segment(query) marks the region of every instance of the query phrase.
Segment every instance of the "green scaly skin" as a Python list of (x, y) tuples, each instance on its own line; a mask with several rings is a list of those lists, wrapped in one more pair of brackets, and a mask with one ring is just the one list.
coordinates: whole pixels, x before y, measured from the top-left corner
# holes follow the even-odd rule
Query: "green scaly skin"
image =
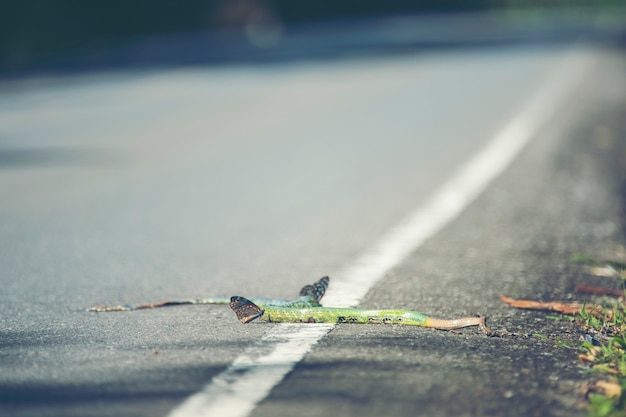
[(415, 311), (390, 309), (384, 310), (376, 310), (349, 308), (319, 307), (315, 308), (290, 308), (270, 306), (266, 306), (261, 317), (263, 319), (269, 322), (287, 322), (332, 323), (359, 323), (364, 324), (368, 323), (395, 324), (409, 325), (427, 327), (429, 317)]
[(230, 306), (242, 323), (248, 323), (260, 317), (268, 322), (289, 323), (349, 323), (372, 324), (389, 324), (419, 326), (445, 330), (450, 330), (473, 326), (477, 326), (488, 335), (496, 334), (486, 327), (484, 317), (467, 317), (449, 320), (432, 318), (416, 311), (392, 309), (378, 310), (351, 308), (325, 307), (303, 308), (268, 306), (262, 308), (242, 296), (232, 296)]

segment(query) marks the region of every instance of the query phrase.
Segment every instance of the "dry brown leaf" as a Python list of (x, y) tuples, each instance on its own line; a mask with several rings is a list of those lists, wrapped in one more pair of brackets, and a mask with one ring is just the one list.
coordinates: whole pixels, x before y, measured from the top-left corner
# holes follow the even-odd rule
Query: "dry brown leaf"
[(619, 384), (613, 381), (601, 381), (596, 382), (591, 388), (592, 390), (610, 398), (618, 398), (622, 395), (622, 390)]
[(610, 266), (593, 266), (595, 267), (590, 267), (590, 274), (595, 276), (613, 278), (617, 278), (621, 275), (619, 271), (618, 271), (614, 268)]
[[(549, 302), (544, 302), (531, 300), (515, 299), (508, 297), (504, 295), (500, 295), (501, 301), (513, 307), (522, 309), (543, 310), (558, 312), (565, 314), (575, 314), (581, 312), (584, 305), (577, 303)], [(587, 307), (587, 311), (592, 311), (592, 307)]]
[(600, 346), (595, 346), (589, 350), (586, 354), (581, 354), (579, 355), (579, 359), (584, 362), (591, 363), (595, 362), (597, 355), (601, 350)]
[[(573, 315), (581, 312), (584, 305), (579, 303), (567, 303), (555, 301), (548, 302), (544, 302), (532, 300), (518, 299), (514, 299), (501, 294), (500, 297), (501, 301), (513, 307), (521, 309), (541, 310), (550, 311)], [(610, 319), (614, 313), (610, 310), (604, 311), (600, 306), (588, 305), (585, 308), (587, 312), (592, 314), (597, 317), (602, 317), (606, 319)]]
[(591, 363), (595, 362), (596, 358), (595, 355), (588, 353), (586, 354), (579, 354), (578, 358), (583, 362), (587, 363)]
[(624, 297), (624, 290), (618, 290), (610, 288), (603, 287), (584, 284), (577, 284), (575, 290), (576, 292), (580, 293), (602, 295), (606, 295), (620, 297)]

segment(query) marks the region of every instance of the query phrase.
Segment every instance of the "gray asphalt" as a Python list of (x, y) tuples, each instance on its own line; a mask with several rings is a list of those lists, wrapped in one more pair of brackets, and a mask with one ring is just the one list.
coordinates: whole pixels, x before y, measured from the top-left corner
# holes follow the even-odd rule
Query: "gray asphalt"
[[(426, 198), (460, 165), (521, 109), (565, 52), (559, 48), (490, 48), (389, 58), (231, 68), (182, 68), (173, 70), (107, 73), (68, 79), (47, 79), (0, 85), (0, 413), (15, 416), (163, 415), (229, 365), (236, 355), (272, 325), (241, 325), (226, 306), (196, 306), (127, 313), (96, 314), (83, 312), (88, 306), (234, 294), (291, 298), (302, 285), (341, 269)], [(599, 119), (624, 99), (624, 63), (610, 53), (599, 52), (596, 73), (503, 177), (451, 225), (377, 285), (362, 304), (371, 307), (413, 308), (441, 318), (486, 313), (496, 328), (577, 338), (576, 330), (532, 314), (511, 310), (497, 301), (499, 292), (518, 297), (564, 298), (574, 289), (567, 259), (570, 251), (600, 251), (621, 238), (618, 192), (602, 158), (608, 157), (588, 141)], [(486, 338), (473, 330), (454, 333), (380, 326), (335, 328), (254, 413), (259, 416), (318, 415), (580, 415), (576, 386), (583, 377), (573, 349), (554, 349), (554, 340)]]

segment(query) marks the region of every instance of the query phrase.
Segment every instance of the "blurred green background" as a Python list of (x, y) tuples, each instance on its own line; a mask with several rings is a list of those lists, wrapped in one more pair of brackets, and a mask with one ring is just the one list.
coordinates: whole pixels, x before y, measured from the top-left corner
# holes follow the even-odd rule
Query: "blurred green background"
[(189, 0), (178, 2), (158, 0), (115, 0), (101, 1), (79, 0), (21, 0), (4, 2), (0, 16), (0, 72), (14, 71), (45, 66), (70, 56), (116, 47), (129, 41), (157, 36), (166, 36), (188, 33), (218, 32), (233, 35), (258, 26), (279, 28), (288, 36), (290, 27), (330, 21), (379, 18), (383, 16), (416, 15), (451, 13), (499, 12), (511, 19), (534, 19), (543, 15), (575, 14), (580, 19), (589, 18), (596, 27), (599, 20), (623, 20), (626, 0), (589, 0), (585, 1), (567, 0), (512, 0), (506, 1), (484, 0), (391, 0), (385, 1), (375, 0)]

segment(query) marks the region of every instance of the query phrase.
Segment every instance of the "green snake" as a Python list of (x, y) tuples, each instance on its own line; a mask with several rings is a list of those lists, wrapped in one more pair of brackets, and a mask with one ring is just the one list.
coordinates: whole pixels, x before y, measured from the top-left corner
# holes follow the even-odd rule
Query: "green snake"
[(374, 310), (370, 309), (330, 307), (321, 306), (320, 301), (328, 288), (329, 278), (324, 276), (314, 284), (303, 287), (298, 298), (291, 300), (260, 298), (249, 299), (239, 296), (227, 298), (216, 297), (190, 300), (168, 301), (132, 306), (128, 305), (118, 306), (95, 306), (86, 311), (99, 312), (122, 311), (145, 309), (187, 304), (228, 304), (242, 323), (248, 323), (258, 318), (269, 322), (296, 323), (349, 323), (410, 325), (445, 330), (452, 330), (472, 326), (477, 326), (484, 332), (489, 335), (494, 333), (485, 326), (485, 317), (468, 317), (450, 320), (432, 318), (416, 311), (395, 309)]
[[(328, 287), (329, 281), (329, 277), (325, 276), (313, 284), (304, 286), (300, 291), (299, 297), (294, 300), (275, 299), (260, 297), (251, 298), (252, 302), (261, 307), (276, 306), (294, 308), (301, 308), (320, 307), (320, 301)], [(140, 310), (183, 305), (224, 304), (228, 304), (232, 301), (230, 297), (210, 297), (199, 299), (174, 300), (134, 305), (128, 305), (96, 306), (88, 308), (87, 311), (92, 312), (103, 312), (126, 311)]]
[(262, 308), (244, 297), (236, 296), (231, 297), (230, 306), (242, 323), (248, 323), (260, 317), (268, 322), (299, 323), (345, 323), (376, 324), (393, 324), (418, 326), (446, 330), (450, 330), (473, 326), (478, 326), (487, 333), (491, 332), (485, 325), (485, 317), (469, 317), (449, 320), (431, 318), (421, 313), (409, 310), (391, 309), (376, 310), (353, 308), (324, 307), (302, 308), (295, 308), (276, 306), (266, 306)]

